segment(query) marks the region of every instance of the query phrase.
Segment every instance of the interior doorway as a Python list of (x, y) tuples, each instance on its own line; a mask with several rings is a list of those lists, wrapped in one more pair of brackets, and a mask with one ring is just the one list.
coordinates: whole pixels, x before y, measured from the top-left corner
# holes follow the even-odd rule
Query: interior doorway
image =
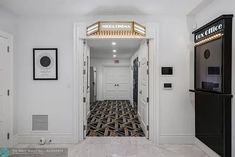
[(83, 58), (84, 62), (83, 71), (83, 77), (84, 113), (84, 136), (136, 136), (148, 138), (149, 134), (149, 82), (149, 57), (149, 43), (147, 39), (84, 39)]
[(7, 147), (11, 146), (12, 139), (13, 133), (13, 57), (12, 53), (13, 47), (13, 40), (11, 35), (1, 32), (0, 33), (0, 147)]

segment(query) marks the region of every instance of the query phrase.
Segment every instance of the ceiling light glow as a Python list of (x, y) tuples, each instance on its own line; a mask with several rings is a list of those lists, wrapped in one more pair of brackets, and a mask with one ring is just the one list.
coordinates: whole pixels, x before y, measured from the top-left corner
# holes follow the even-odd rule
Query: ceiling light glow
[(116, 44), (116, 42), (112, 42), (112, 45), (115, 46)]
[(116, 58), (117, 56), (118, 55), (113, 55), (113, 58)]
[(116, 53), (118, 51), (114, 49), (113, 51), (112, 49), (113, 53)]

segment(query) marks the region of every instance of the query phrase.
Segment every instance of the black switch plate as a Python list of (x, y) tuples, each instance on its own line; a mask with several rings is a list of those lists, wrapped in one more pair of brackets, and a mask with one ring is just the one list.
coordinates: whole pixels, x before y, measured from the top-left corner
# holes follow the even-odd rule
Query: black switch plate
[(167, 89), (171, 89), (172, 87), (172, 83), (164, 83), (164, 88)]

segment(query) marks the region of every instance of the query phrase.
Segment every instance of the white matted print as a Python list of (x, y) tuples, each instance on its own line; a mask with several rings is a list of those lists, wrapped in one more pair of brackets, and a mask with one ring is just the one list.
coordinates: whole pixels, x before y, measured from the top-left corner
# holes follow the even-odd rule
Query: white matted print
[(33, 79), (36, 80), (58, 80), (58, 72), (57, 53), (58, 49), (56, 48), (34, 48), (33, 51)]

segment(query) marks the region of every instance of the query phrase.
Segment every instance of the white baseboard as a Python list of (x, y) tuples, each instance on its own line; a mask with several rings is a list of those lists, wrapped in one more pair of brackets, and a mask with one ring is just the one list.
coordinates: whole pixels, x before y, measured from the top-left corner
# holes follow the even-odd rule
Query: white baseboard
[(45, 138), (47, 141), (52, 140), (52, 142), (50, 143), (57, 144), (69, 144), (74, 143), (73, 138), (73, 134), (71, 133), (58, 134), (50, 133), (42, 133), (36, 134), (36, 133), (34, 134), (20, 134), (16, 137), (15, 138), (17, 143), (15, 144), (35, 144), (39, 143), (40, 139), (41, 138)]
[(160, 135), (160, 138), (159, 143), (162, 144), (194, 144), (194, 135)]
[(201, 149), (203, 151), (210, 157), (222, 157), (219, 155), (211, 149), (197, 138), (195, 136), (195, 145)]
[(14, 135), (13, 138), (12, 145), (14, 146), (18, 144), (18, 135)]
[(130, 103), (131, 106), (134, 107), (134, 104), (132, 99), (129, 99)]
[(138, 118), (140, 122), (141, 127), (144, 132), (145, 135), (149, 133), (147, 131), (146, 128), (147, 128), (145, 124), (142, 120), (142, 119), (139, 113), (137, 113)]
[(87, 117), (88, 119), (91, 113), (90, 110), (87, 114)]

